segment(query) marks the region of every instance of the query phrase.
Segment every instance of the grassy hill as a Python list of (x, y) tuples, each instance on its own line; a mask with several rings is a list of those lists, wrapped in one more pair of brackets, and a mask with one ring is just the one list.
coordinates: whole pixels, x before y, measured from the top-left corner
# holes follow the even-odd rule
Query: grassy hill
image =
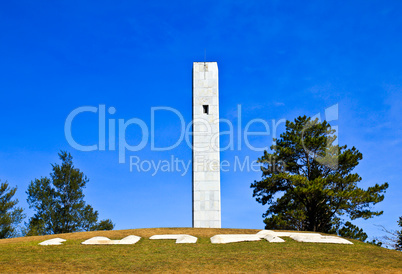
[[(122, 272), (143, 271), (185, 271), (189, 272), (198, 271), (263, 272), (353, 272), (402, 272), (402, 252), (382, 248), (357, 241), (353, 241), (354, 245), (300, 243), (285, 237), (286, 243), (270, 243), (266, 241), (223, 244), (210, 244), (209, 237), (218, 234), (244, 233), (253, 234), (260, 230), (232, 229), (169, 228), (153, 228), (111, 231), (71, 233), (47, 236), (26, 237), (0, 240), (0, 272), (73, 272), (118, 271)], [(117, 245), (87, 246), (79, 244), (84, 240), (97, 236), (105, 236), (111, 239), (120, 239), (129, 235), (135, 235), (143, 237), (136, 245)], [(154, 234), (190, 234), (199, 238), (197, 244), (175, 244), (174, 240), (148, 240)], [(38, 242), (55, 237), (60, 237), (68, 240), (62, 246), (39, 246)]]

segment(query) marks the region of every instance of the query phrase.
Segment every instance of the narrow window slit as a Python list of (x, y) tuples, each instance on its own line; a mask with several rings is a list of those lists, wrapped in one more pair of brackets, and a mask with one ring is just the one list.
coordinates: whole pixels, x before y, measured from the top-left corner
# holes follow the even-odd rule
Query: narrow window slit
[(205, 114), (209, 114), (209, 105), (203, 105), (203, 113)]

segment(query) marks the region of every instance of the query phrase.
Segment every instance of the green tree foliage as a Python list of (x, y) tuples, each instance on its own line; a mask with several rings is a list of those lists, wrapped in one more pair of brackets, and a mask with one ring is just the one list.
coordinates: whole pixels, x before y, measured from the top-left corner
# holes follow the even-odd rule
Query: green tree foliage
[(92, 231), (111, 230), (114, 228), (114, 224), (113, 223), (110, 219), (106, 219), (101, 221), (96, 225), (91, 228)]
[[(368, 235), (360, 228), (348, 221), (344, 222), (340, 218), (336, 217), (334, 217), (331, 222), (332, 222), (332, 229), (327, 232), (333, 234), (337, 234), (340, 236), (352, 239), (361, 240), (359, 241), (365, 242), (368, 237)], [(371, 242), (372, 244), (376, 244), (377, 246), (377, 243)]]
[(13, 200), (13, 197), (17, 191), (17, 187), (13, 188), (10, 188), (8, 183), (7, 182), (0, 182), (0, 239), (5, 238), (13, 237), (15, 235), (17, 226), (22, 220), (24, 218), (23, 209), (15, 206), (18, 204), (18, 199)]
[(397, 231), (397, 239), (396, 244), (395, 246), (396, 250), (402, 251), (402, 221), (402, 217), (399, 217), (399, 219), (398, 224), (401, 229), (401, 230)]
[(377, 239), (372, 239), (372, 241), (367, 241), (367, 243), (381, 247), (382, 247), (383, 243), (384, 242), (382, 242)]
[(366, 219), (383, 214), (383, 212), (372, 211), (371, 206), (383, 200), (385, 190), (389, 187), (387, 183), (370, 187), (366, 190), (358, 187), (357, 183), (362, 180), (358, 174), (352, 172), (362, 158), (362, 154), (354, 147), (349, 149), (345, 146), (339, 146), (334, 143), (337, 137), (334, 131), (326, 121), (322, 122), (305, 116), (296, 118), (294, 122), (287, 121), (285, 131), (271, 148), (272, 154), (265, 151), (263, 156), (257, 160), (262, 166), (262, 180), (254, 182), (251, 186), (254, 196), (258, 202), (270, 206), (264, 216), (267, 229), (285, 229), (328, 232), (334, 229), (335, 223), (343, 215), (347, 216), (352, 220), (359, 218)]
[(345, 237), (347, 238), (359, 240), (363, 242), (368, 238), (368, 235), (360, 228), (352, 224), (351, 222), (347, 221), (344, 225), (343, 227), (336, 231), (339, 236)]
[[(83, 191), (89, 180), (80, 170), (74, 167), (72, 160), (72, 156), (68, 153), (62, 151), (59, 155), (62, 165), (56, 164), (52, 165), (54, 171), (50, 174), (50, 178), (45, 177), (31, 181), (27, 191), (28, 199), (27, 199), (29, 206), (35, 210), (34, 216), (29, 220), (28, 227), (28, 235), (41, 235), (65, 233), (80, 231), (89, 231), (98, 226), (98, 212), (85, 203)], [(113, 230), (113, 225), (108, 227)]]

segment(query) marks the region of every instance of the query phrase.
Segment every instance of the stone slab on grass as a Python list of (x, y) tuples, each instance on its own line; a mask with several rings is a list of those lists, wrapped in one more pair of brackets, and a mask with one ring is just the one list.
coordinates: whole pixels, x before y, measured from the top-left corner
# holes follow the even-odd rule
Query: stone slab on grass
[(91, 238), (83, 242), (82, 243), (82, 244), (87, 245), (127, 245), (134, 244), (140, 240), (142, 238), (134, 235), (130, 235), (120, 240), (110, 240), (109, 238), (100, 236)]
[(286, 241), (281, 238), (276, 236), (268, 235), (263, 238), (269, 242), (274, 243), (282, 243)]
[(141, 237), (133, 235), (130, 235), (120, 240), (116, 240), (114, 244), (128, 245), (137, 243), (141, 238)]
[(260, 236), (253, 234), (219, 234), (221, 235), (216, 235), (210, 238), (212, 244), (220, 244), (238, 242), (257, 241), (261, 240)]
[(149, 239), (154, 240), (176, 240), (176, 243), (196, 243), (197, 241), (197, 237), (185, 234), (165, 234), (163, 235), (154, 235), (149, 238)]
[(285, 237), (300, 236), (298, 235), (302, 236), (304, 235), (307, 236), (322, 236), (321, 234), (317, 233), (309, 233), (293, 232), (275, 232), (274, 236), (281, 237)]
[(97, 237), (93, 237), (81, 243), (81, 244), (88, 245), (99, 245), (104, 244), (102, 245), (108, 244), (112, 244), (110, 239), (106, 237), (98, 236)]
[(299, 235), (295, 235), (290, 237), (293, 239), (299, 242), (319, 243), (325, 243), (344, 244), (353, 244), (353, 243), (347, 240), (340, 237), (334, 236), (324, 236), (320, 235), (320, 236)]
[(321, 236), (321, 234), (317, 233), (308, 233), (296, 232), (278, 231), (280, 232), (269, 230), (262, 230), (255, 234), (262, 238), (266, 238), (264, 237), (268, 235), (279, 237), (289, 237), (299, 235), (312, 235)]
[(182, 236), (178, 238), (177, 237), (176, 243), (181, 243), (179, 244), (188, 243), (196, 243), (198, 239), (196, 239), (198, 238), (190, 235), (184, 235)]
[(261, 238), (265, 238), (268, 235), (272, 235), (272, 237), (275, 233), (274, 231), (270, 230), (262, 230), (257, 233), (255, 234)]
[(54, 238), (52, 239), (51, 239), (44, 241), (38, 244), (41, 245), (45, 246), (50, 245), (63, 245), (61, 244), (67, 240), (60, 238)]
[(294, 232), (278, 231), (280, 232), (269, 230), (262, 230), (255, 234), (260, 237), (265, 239), (270, 242), (283, 242), (285, 241), (279, 237), (289, 237), (299, 242), (325, 243), (349, 244), (353, 244), (353, 243), (340, 237), (334, 236), (324, 236), (318, 233), (308, 233)]

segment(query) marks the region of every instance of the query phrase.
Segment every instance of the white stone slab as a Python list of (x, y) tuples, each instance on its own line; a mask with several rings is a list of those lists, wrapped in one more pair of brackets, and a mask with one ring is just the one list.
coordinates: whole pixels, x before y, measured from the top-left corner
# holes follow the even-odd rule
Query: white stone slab
[(289, 237), (297, 241), (302, 242), (325, 243), (351, 244), (353, 244), (352, 242), (336, 236), (324, 236), (318, 233), (312, 233), (290, 232), (284, 232), (282, 231), (278, 232), (270, 230), (260, 230), (256, 235), (260, 237), (265, 239), (270, 242), (283, 242), (285, 241), (279, 237)]
[(105, 237), (97, 236), (98, 237), (93, 237), (81, 243), (81, 244), (88, 245), (93, 245), (108, 244), (112, 244), (111, 240), (109, 238)]
[(41, 245), (45, 246), (50, 245), (63, 245), (61, 244), (67, 240), (60, 238), (54, 238), (52, 239), (51, 239), (44, 241), (38, 244)]
[(110, 240), (109, 238), (100, 236), (91, 238), (83, 242), (82, 243), (82, 244), (87, 245), (128, 245), (137, 243), (137, 242), (142, 238), (134, 235), (130, 235), (120, 240)]
[(265, 238), (268, 235), (274, 235), (275, 233), (274, 231), (270, 230), (262, 230), (257, 233), (255, 234), (261, 238)]
[(281, 238), (276, 236), (268, 235), (267, 235), (263, 238), (269, 242), (274, 243), (281, 243), (286, 241)]
[(321, 243), (326, 243), (345, 244), (353, 244), (353, 243), (347, 240), (340, 237), (334, 236), (325, 236), (319, 235), (321, 236), (309, 235), (295, 235), (291, 236), (291, 238), (299, 242)]
[(197, 237), (196, 237), (189, 235), (184, 235), (182, 236), (178, 238), (177, 237), (176, 243), (181, 243), (179, 244), (188, 243), (196, 243), (197, 241)]
[(128, 245), (137, 243), (141, 238), (141, 237), (133, 235), (130, 235), (120, 240), (117, 240), (114, 244)]
[(282, 231), (278, 232), (270, 230), (262, 230), (255, 234), (261, 237), (261, 238), (265, 238), (265, 236), (269, 235), (279, 237), (289, 237), (294, 236), (301, 235), (322, 236), (321, 234), (317, 233), (310, 233), (294, 232), (290, 232)]
[(196, 243), (197, 241), (197, 237), (185, 234), (165, 234), (163, 235), (154, 235), (149, 238), (149, 239), (154, 240), (165, 240), (167, 239), (176, 240), (176, 243)]
[(212, 244), (220, 244), (236, 242), (253, 241), (257, 241), (261, 240), (260, 236), (253, 234), (219, 234), (221, 235), (216, 235), (210, 238)]
[(274, 236), (281, 237), (286, 237), (299, 236), (297, 235), (304, 236), (321, 236), (321, 234), (317, 233), (308, 233), (292, 232), (275, 232)]

